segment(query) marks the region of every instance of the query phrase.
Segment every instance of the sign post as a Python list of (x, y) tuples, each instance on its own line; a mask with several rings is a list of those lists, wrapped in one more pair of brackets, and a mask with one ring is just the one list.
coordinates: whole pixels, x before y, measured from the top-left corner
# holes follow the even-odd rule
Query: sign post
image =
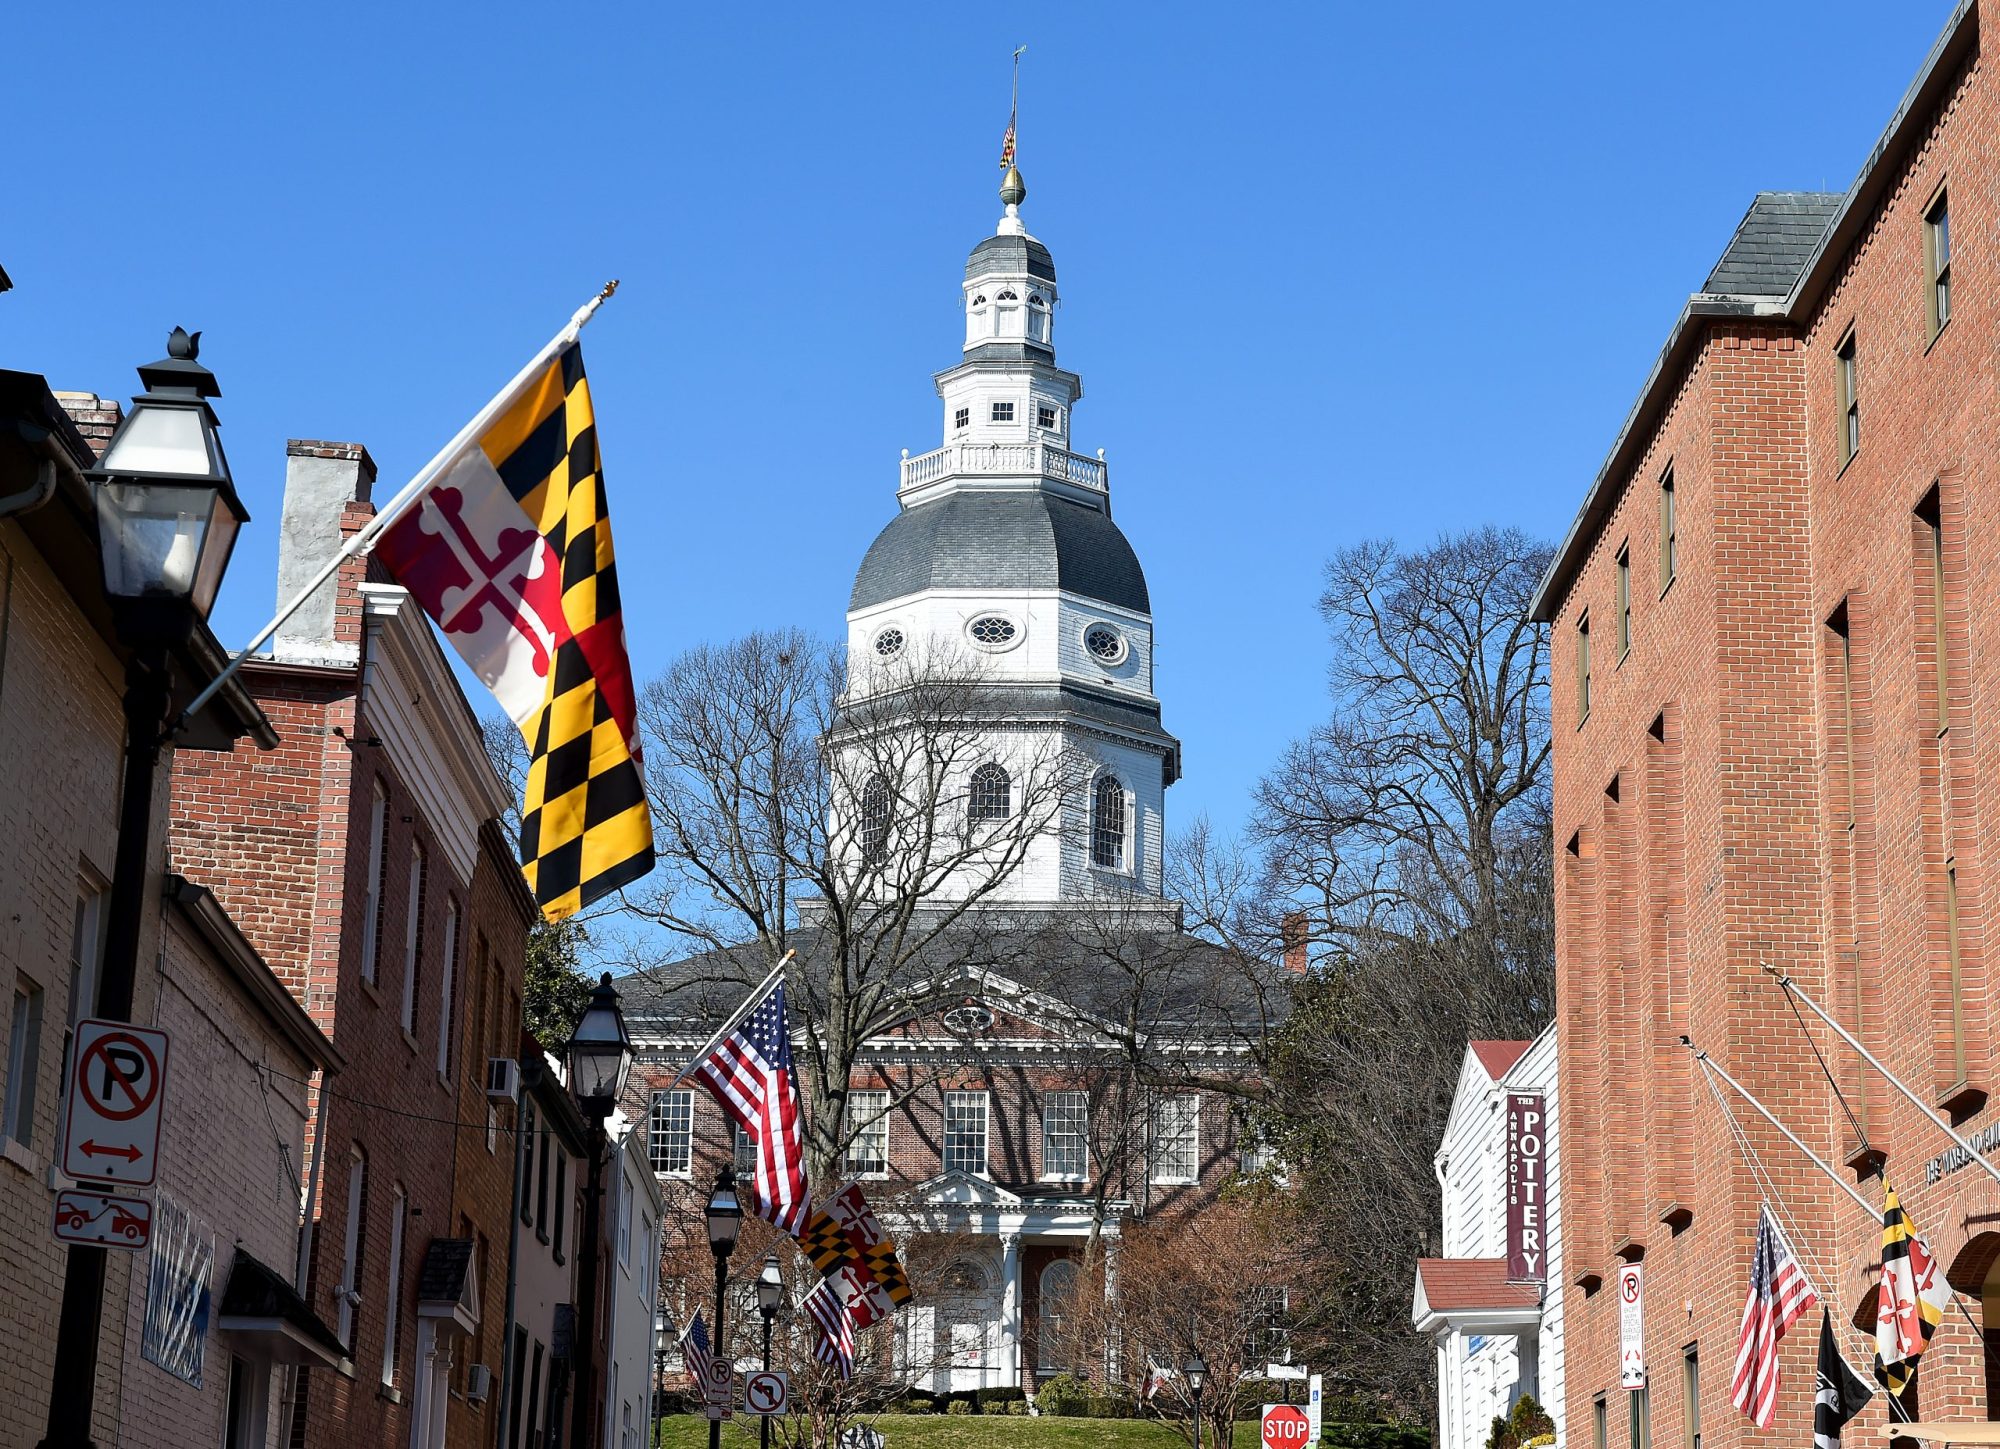
[(1540, 1283), (1546, 1281), (1546, 1120), (1544, 1096), (1532, 1093), (1508, 1093), (1506, 1113), (1507, 1179), (1507, 1280), (1511, 1283)]
[(1625, 1263), (1618, 1268), (1618, 1279), (1621, 1335), (1620, 1386), (1632, 1391), (1646, 1387), (1646, 1365), (1643, 1342), (1643, 1305), (1641, 1264)]
[(1263, 1405), (1261, 1419), (1261, 1442), (1264, 1449), (1305, 1449), (1309, 1442), (1310, 1422), (1307, 1413), (1293, 1405)]
[(1323, 1382), (1322, 1375), (1314, 1373), (1309, 1375), (1307, 1411), (1310, 1429), (1309, 1442), (1315, 1445), (1320, 1442), (1323, 1432)]
[(67, 1122), (60, 1170), (71, 1178), (139, 1186), (152, 1185), (158, 1174), (158, 1148), (169, 1044), (167, 1032), (116, 1021), (87, 1019), (78, 1023), (67, 1090)]

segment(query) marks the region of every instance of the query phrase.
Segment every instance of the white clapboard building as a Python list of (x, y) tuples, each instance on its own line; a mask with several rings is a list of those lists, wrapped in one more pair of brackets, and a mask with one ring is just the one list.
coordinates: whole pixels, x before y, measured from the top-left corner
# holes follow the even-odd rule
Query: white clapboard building
[(1562, 1259), (1555, 1033), (1552, 1026), (1532, 1041), (1474, 1041), (1468, 1044), (1441, 1147), (1433, 1160), (1442, 1191), (1442, 1256), (1418, 1260), (1414, 1293), (1413, 1324), (1437, 1344), (1439, 1449), (1484, 1449), (1494, 1417), (1507, 1415), (1521, 1395), (1531, 1393), (1555, 1422), (1558, 1447), (1564, 1445), (1562, 1334)]

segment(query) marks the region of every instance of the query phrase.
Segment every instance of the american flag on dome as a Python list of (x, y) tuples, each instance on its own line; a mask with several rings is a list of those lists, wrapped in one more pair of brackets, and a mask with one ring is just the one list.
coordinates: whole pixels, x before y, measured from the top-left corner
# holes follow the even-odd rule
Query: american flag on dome
[(704, 1086), (756, 1146), (756, 1164), (749, 1200), (753, 1212), (796, 1238), (807, 1223), (811, 1204), (805, 1181), (797, 1088), (782, 980), (692, 1069), (692, 1076)]
[(686, 1370), (691, 1380), (698, 1385), (707, 1385), (713, 1359), (707, 1328), (698, 1310), (687, 1325), (680, 1338)]
[(832, 1279), (825, 1279), (803, 1299), (803, 1308), (818, 1330), (813, 1355), (816, 1360), (835, 1369), (843, 1381), (851, 1377), (854, 1360), (854, 1331), (852, 1319), (844, 1302), (835, 1290)]
[(1732, 1402), (1760, 1428), (1769, 1429), (1775, 1412), (1779, 1377), (1778, 1342), (1791, 1325), (1819, 1300), (1767, 1205), (1761, 1209), (1732, 1385)]

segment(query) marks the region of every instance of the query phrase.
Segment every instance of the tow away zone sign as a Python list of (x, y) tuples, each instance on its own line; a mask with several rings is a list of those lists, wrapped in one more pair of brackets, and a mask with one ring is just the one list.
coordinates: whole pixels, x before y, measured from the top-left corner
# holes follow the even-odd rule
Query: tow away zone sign
[(157, 1157), (169, 1043), (166, 1032), (115, 1021), (88, 1019), (78, 1023), (69, 1080), (62, 1171), (72, 1178), (144, 1187), (155, 1182), (158, 1172)]

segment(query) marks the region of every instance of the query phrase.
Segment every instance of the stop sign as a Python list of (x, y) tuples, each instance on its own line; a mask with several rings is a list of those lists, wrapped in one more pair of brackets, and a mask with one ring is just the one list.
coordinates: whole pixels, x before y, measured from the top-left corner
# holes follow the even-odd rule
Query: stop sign
[(1261, 1438), (1264, 1449), (1305, 1449), (1309, 1442), (1310, 1422), (1305, 1410), (1287, 1405), (1265, 1405), (1262, 1410)]

